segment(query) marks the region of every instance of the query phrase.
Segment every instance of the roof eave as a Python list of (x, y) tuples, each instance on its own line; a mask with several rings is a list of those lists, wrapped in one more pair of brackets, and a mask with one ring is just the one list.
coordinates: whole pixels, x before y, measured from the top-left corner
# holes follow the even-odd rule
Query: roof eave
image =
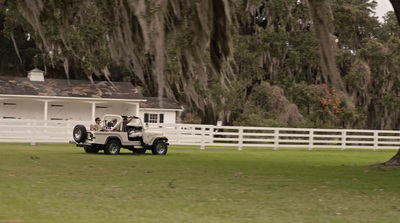
[(143, 107), (139, 108), (139, 110), (143, 110), (144, 111), (148, 110), (159, 111), (167, 111), (165, 110), (172, 111), (181, 111), (185, 110), (181, 108), (182, 109), (175, 109), (159, 108), (141, 108)]
[(59, 99), (66, 100), (85, 101), (89, 100), (94, 101), (115, 101), (128, 102), (126, 101), (133, 102), (145, 102), (148, 100), (144, 99), (131, 99), (111, 98), (99, 98), (79, 97), (72, 97), (54, 96), (50, 96), (30, 95), (16, 95), (0, 94), (0, 98), (4, 97), (5, 98), (12, 98), (29, 99), (48, 100), (61, 100)]

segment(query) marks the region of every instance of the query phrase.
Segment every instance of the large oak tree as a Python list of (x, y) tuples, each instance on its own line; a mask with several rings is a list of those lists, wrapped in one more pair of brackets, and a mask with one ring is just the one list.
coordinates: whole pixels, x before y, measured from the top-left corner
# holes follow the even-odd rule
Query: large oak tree
[[(184, 104), (201, 109), (204, 123), (214, 123), (222, 110), (227, 121), (231, 116), (241, 124), (285, 125), (307, 119), (318, 127), (361, 127), (379, 129), (386, 127), (395, 128), (399, 126), (394, 97), (399, 90), (393, 72), (397, 68), (389, 58), (396, 46), (380, 42), (376, 31), (377, 21), (369, 13), (374, 4), (366, 0), (268, 0), (237, 1), (221, 0), (184, 1), (106, 0), (70, 0), (66, 1), (44, 0), (22, 0), (8, 1), (0, 0), (0, 8), (5, 16), (1, 18), (4, 33), (8, 33), (10, 44), (17, 45), (22, 55), (13, 57), (14, 64), (25, 60), (25, 55), (18, 43), (21, 35), (16, 35), (18, 29), (30, 34), (39, 52), (32, 63), (42, 62), (46, 69), (62, 68), (67, 77), (82, 74), (90, 79), (97, 76), (111, 78), (126, 75), (128, 79), (133, 78), (136, 85), (141, 85), (144, 91), (153, 96), (166, 95), (176, 97)], [(332, 94), (331, 87), (340, 92), (344, 102), (341, 115), (329, 110), (327, 104), (320, 112), (321, 98)], [(223, 85), (229, 86), (233, 91), (225, 91)], [(265, 121), (251, 122), (252, 119)], [(229, 64), (232, 54), (234, 60)]]

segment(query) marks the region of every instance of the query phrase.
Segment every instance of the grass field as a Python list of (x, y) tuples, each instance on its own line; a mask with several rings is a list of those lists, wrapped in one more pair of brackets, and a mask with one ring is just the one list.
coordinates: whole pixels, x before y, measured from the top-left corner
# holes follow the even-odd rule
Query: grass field
[(386, 161), (395, 154), (395, 150), (374, 151), (370, 150), (297, 150), (245, 149), (241, 151), (225, 148), (217, 148), (201, 150), (197, 147), (171, 146), (166, 156), (154, 156), (149, 152), (143, 155), (135, 155), (127, 150), (117, 156), (84, 153), (82, 149), (66, 144), (40, 144), (33, 146), (26, 144), (0, 144), (0, 223), (13, 222), (167, 222), (324, 222), (398, 222), (400, 215), (400, 169), (388, 168), (373, 168), (368, 165)]

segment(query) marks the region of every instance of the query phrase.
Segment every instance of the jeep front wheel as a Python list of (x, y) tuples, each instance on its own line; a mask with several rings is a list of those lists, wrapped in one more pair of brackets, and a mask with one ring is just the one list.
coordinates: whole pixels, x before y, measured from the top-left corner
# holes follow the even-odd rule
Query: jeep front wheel
[(153, 145), (152, 149), (152, 153), (155, 155), (165, 155), (167, 152), (167, 144), (163, 141), (160, 140), (158, 141)]
[(111, 140), (110, 140), (107, 144), (104, 149), (104, 151), (106, 154), (115, 155), (119, 154), (120, 150), (120, 142), (117, 140), (113, 139)]

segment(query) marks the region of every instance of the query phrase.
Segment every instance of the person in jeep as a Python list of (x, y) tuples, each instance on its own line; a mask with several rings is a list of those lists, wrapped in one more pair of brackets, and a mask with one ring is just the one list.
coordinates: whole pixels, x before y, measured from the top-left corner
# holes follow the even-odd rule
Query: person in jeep
[[(114, 127), (109, 131), (118, 131), (127, 132), (127, 128), (126, 125), (132, 121), (134, 117), (133, 115), (129, 120), (127, 116), (123, 116), (123, 121), (117, 124), (117, 120), (115, 118), (113, 121)], [(122, 128), (121, 130), (121, 126), (122, 124)]]
[(98, 116), (97, 118), (96, 116), (95, 123), (94, 125), (90, 125), (90, 130), (93, 131), (104, 131), (106, 128), (106, 126), (101, 126), (101, 120)]

